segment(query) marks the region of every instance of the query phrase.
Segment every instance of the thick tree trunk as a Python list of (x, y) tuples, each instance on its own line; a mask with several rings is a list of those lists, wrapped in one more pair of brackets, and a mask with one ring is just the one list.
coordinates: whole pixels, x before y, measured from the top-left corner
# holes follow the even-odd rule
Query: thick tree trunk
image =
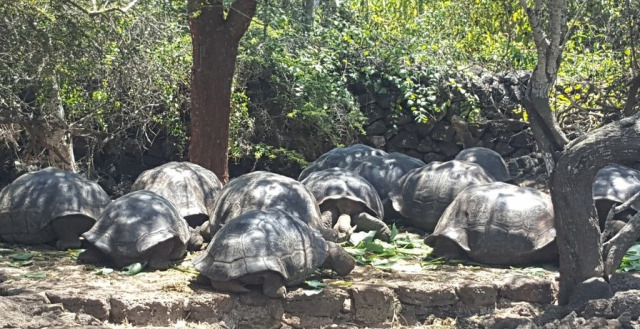
[(188, 5), (190, 16), (190, 29), (192, 38), (193, 56), (193, 66), (191, 88), (191, 130), (189, 152), (190, 161), (198, 164), (213, 171), (224, 182), (228, 182), (228, 170), (229, 122), (231, 107), (231, 91), (239, 42), (246, 31), (256, 10), (256, 0), (237, 0), (232, 3), (230, 12), (225, 16), (222, 0), (213, 0), (205, 1), (189, 0)]
[(601, 168), (612, 163), (627, 165), (640, 159), (640, 127), (639, 114), (600, 128), (572, 142), (559, 158), (551, 178), (551, 192), (554, 206), (560, 261), (560, 279), (559, 304), (566, 304), (577, 284), (591, 277), (605, 277), (599, 226), (592, 197), (592, 183), (596, 173)]

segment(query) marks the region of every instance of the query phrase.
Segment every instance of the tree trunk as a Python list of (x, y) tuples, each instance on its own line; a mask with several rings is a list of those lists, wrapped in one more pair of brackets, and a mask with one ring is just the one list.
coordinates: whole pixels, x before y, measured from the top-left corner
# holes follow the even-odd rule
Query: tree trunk
[(308, 30), (312, 30), (314, 20), (315, 0), (304, 0), (303, 5), (304, 21), (303, 23), (307, 26)]
[(551, 191), (554, 207), (560, 262), (560, 281), (559, 302), (562, 306), (567, 303), (576, 285), (590, 277), (604, 277), (602, 249), (599, 226), (592, 197), (592, 185), (596, 172), (601, 168), (612, 163), (627, 165), (640, 159), (640, 115), (636, 115), (602, 127), (572, 142), (559, 158), (555, 169), (551, 177)]
[(76, 165), (73, 147), (72, 137), (67, 124), (59, 86), (57, 77), (55, 71), (52, 76), (52, 82), (53, 98), (50, 103), (51, 108), (50, 110), (56, 119), (56, 124), (46, 125), (50, 131), (45, 135), (47, 137), (43, 140), (47, 148), (51, 165), (61, 169), (67, 170), (72, 172), (76, 172)]
[(248, 28), (256, 10), (256, 0), (235, 0), (225, 18), (222, 0), (210, 0), (206, 1), (188, 0), (190, 30), (192, 38), (193, 56), (193, 63), (191, 89), (191, 124), (189, 154), (190, 161), (211, 170), (224, 182), (228, 182), (228, 169), (229, 123), (231, 108), (231, 91), (239, 42)]
[[(550, 176), (554, 168), (557, 155), (568, 141), (556, 121), (549, 103), (549, 92), (556, 80), (562, 57), (562, 52), (567, 30), (567, 7), (564, 0), (546, 1), (538, 0), (534, 1), (533, 7), (529, 7), (527, 0), (519, 0), (528, 16), (537, 50), (537, 64), (533, 71), (528, 84), (523, 104), (529, 116), (533, 133), (539, 148), (543, 155), (547, 171)], [(544, 30), (540, 15), (545, 5), (548, 13), (547, 31)]]

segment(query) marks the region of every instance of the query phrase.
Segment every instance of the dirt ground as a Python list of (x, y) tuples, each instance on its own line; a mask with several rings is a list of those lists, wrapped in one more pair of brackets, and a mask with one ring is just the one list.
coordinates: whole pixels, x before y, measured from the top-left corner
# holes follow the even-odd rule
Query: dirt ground
[[(300, 328), (327, 327), (334, 328), (397, 327), (420, 328), (525, 328), (587, 327), (593, 322), (596, 328), (604, 326), (615, 328), (639, 328), (640, 299), (640, 276), (628, 275), (617, 277), (618, 286), (625, 309), (611, 304), (615, 298), (576, 312), (554, 305), (558, 274), (554, 267), (496, 268), (467, 265), (427, 265), (410, 261), (385, 271), (371, 266), (359, 266), (347, 277), (338, 278), (325, 271), (313, 279), (328, 284), (323, 290), (315, 290), (309, 286), (291, 287), (285, 299), (281, 300), (265, 298), (257, 289), (249, 294), (238, 295), (215, 292), (207, 283), (200, 280), (190, 262), (195, 254), (191, 254), (182, 262), (165, 271), (143, 272), (130, 277), (117, 270), (109, 273), (99, 266), (75, 264), (75, 253), (54, 250), (48, 247), (4, 245), (0, 249), (0, 328), (43, 328), (47, 327), (118, 328), (140, 327), (177, 328)], [(582, 319), (588, 311), (591, 319)]]

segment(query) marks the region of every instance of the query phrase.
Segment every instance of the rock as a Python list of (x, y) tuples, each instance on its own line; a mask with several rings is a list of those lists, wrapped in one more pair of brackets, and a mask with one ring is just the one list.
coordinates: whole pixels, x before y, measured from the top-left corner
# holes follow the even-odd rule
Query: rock
[(387, 130), (387, 128), (386, 123), (382, 120), (378, 120), (371, 123), (371, 124), (366, 127), (366, 131), (367, 135), (380, 135), (384, 134)]
[(618, 317), (625, 313), (629, 313), (634, 315), (633, 319), (637, 320), (640, 315), (640, 290), (631, 290), (625, 291), (617, 292), (610, 301), (611, 309), (614, 317)]
[(100, 320), (108, 320), (110, 315), (111, 308), (110, 301), (110, 296), (95, 294), (88, 296), (82, 293), (78, 293), (74, 291), (48, 291), (46, 294), (48, 299), (53, 303), (61, 303), (67, 311), (78, 313), (82, 313), (90, 315)]
[(231, 312), (235, 306), (235, 303), (230, 295), (215, 293), (216, 294), (196, 295), (191, 296), (185, 300), (186, 310), (189, 315), (189, 319), (196, 322), (217, 323), (223, 319), (222, 315)]
[(503, 157), (507, 157), (515, 151), (515, 148), (514, 148), (507, 143), (509, 142), (499, 141), (493, 149)]
[(548, 304), (554, 301), (555, 297), (555, 286), (550, 282), (539, 279), (536, 279), (524, 276), (514, 276), (504, 281), (499, 290), (499, 294), (501, 297), (515, 301), (521, 301), (544, 304)]
[(383, 149), (386, 144), (386, 139), (383, 137), (385, 136), (367, 136), (368, 144), (374, 147), (379, 149)]
[(403, 303), (422, 306), (439, 306), (452, 305), (458, 302), (458, 296), (456, 295), (455, 288), (450, 286), (429, 287), (413, 285), (415, 286), (404, 286), (394, 289), (399, 300)]
[(432, 139), (440, 141), (452, 141), (456, 133), (454, 128), (450, 124), (443, 122), (445, 121), (441, 121), (436, 123), (432, 131), (431, 136)]
[(389, 143), (399, 148), (408, 149), (418, 149), (419, 142), (416, 134), (412, 132), (405, 130), (401, 130), (400, 132), (390, 139)]
[(460, 152), (461, 148), (460, 146), (459, 146), (455, 143), (451, 141), (437, 141), (436, 143), (439, 149), (441, 155), (445, 157), (445, 159), (451, 158), (453, 157)]
[(430, 121), (426, 123), (420, 123), (418, 122), (407, 125), (408, 126), (410, 125), (414, 127), (413, 129), (417, 134), (419, 138), (424, 138), (430, 135), (435, 125), (434, 121)]
[(570, 296), (568, 306), (573, 310), (580, 313), (585, 307), (589, 300), (611, 298), (614, 294), (613, 290), (609, 284), (602, 278), (595, 278), (595, 277), (586, 280), (576, 285), (573, 292)]
[(522, 131), (511, 136), (509, 140), (509, 145), (516, 148), (530, 148), (534, 143), (533, 136), (532, 136), (526, 131)]
[(150, 296), (116, 296), (111, 297), (111, 316), (110, 320), (116, 323), (128, 323), (137, 326), (157, 325), (158, 326), (164, 325), (169, 322), (174, 322), (185, 317), (186, 313), (183, 306), (183, 301), (177, 301), (177, 300), (156, 295)]
[(436, 147), (432, 139), (428, 137), (424, 137), (420, 142), (417, 148), (417, 150), (421, 152), (426, 153), (434, 151)]
[(337, 316), (342, 308), (345, 301), (348, 296), (347, 293), (338, 289), (324, 288), (321, 293), (309, 296), (304, 294), (304, 290), (300, 289), (288, 293), (283, 305), (284, 311), (299, 316), (329, 317), (333, 317)]
[(496, 303), (498, 291), (494, 284), (471, 283), (460, 286), (456, 289), (456, 293), (459, 299), (465, 304), (471, 306), (490, 306), (494, 307)]
[(384, 286), (364, 285), (355, 285), (350, 289), (350, 293), (352, 304), (352, 309), (355, 319), (366, 324), (379, 324), (391, 319), (396, 311), (396, 305), (399, 305), (393, 292), (390, 288)]
[(428, 152), (430, 153), (425, 154), (422, 159), (427, 164), (434, 161), (443, 161), (447, 158), (446, 157), (438, 153), (432, 152)]

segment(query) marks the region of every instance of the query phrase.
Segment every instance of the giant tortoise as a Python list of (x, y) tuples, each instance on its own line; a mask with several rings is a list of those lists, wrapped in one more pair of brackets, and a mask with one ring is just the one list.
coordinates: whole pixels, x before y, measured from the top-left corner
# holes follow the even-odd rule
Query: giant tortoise
[(348, 275), (355, 266), (355, 261), (340, 245), (324, 240), (316, 230), (312, 229), (305, 223), (282, 209), (273, 208), (266, 210), (253, 210), (245, 212), (227, 223), (216, 233), (205, 252), (192, 261), (201, 274), (209, 278), (215, 289), (231, 292), (249, 292), (243, 285), (262, 285), (264, 294), (273, 298), (283, 298), (287, 292), (285, 286), (301, 283), (319, 267), (333, 268), (338, 275)]
[(449, 258), (469, 258), (475, 261), (488, 264), (517, 265), (556, 261), (558, 254), (555, 237), (553, 205), (549, 196), (533, 188), (521, 187), (500, 182), (489, 183), (489, 184), (470, 186), (463, 190), (447, 208), (440, 219), (433, 233), (425, 239), (425, 243), (433, 248), (434, 255)]
[(199, 227), (209, 219), (214, 210), (215, 202), (220, 194), (223, 185), (215, 174), (206, 168), (190, 162), (177, 162), (173, 161), (145, 171), (139, 175), (132, 186), (132, 190), (148, 190), (156, 193), (170, 201), (176, 208), (189, 225), (192, 232), (189, 244), (189, 250), (199, 250), (203, 244), (202, 237), (199, 232)]
[(110, 262), (116, 266), (121, 267), (135, 263), (146, 263), (150, 269), (167, 269), (171, 261), (179, 259), (185, 255), (187, 243), (189, 239), (189, 227), (172, 203), (156, 193), (144, 190), (129, 193), (115, 200), (107, 206), (93, 227), (82, 235), (89, 245), (85, 251), (80, 254), (78, 258), (79, 262), (95, 263)]
[(615, 214), (610, 218), (608, 218), (609, 213), (612, 208), (626, 202), (632, 198), (635, 194), (640, 193), (640, 171), (629, 167), (617, 164), (611, 164), (600, 169), (596, 174), (592, 187), (592, 194), (595, 204), (600, 226), (601, 232), (603, 232), (603, 240), (607, 240), (614, 236), (626, 223), (630, 216), (640, 211), (640, 202), (632, 202), (626, 210)]
[(96, 183), (85, 179), (75, 173), (51, 167), (24, 174), (0, 191), (0, 240), (19, 243), (34, 244), (54, 242), (58, 249), (77, 248), (81, 246), (80, 235), (91, 228), (103, 210), (111, 200), (105, 191)]
[(427, 165), (419, 159), (397, 152), (393, 152), (386, 155), (373, 155), (353, 162), (349, 168), (367, 180), (376, 190), (381, 199), (383, 206), (385, 215), (385, 219), (394, 219), (398, 217), (393, 208), (389, 197), (389, 193), (392, 183), (397, 181), (409, 171)]
[(409, 224), (427, 232), (432, 232), (445, 209), (463, 189), (469, 186), (489, 183), (495, 181), (486, 174), (483, 168), (474, 163), (456, 160), (444, 162), (432, 162), (422, 167), (411, 170), (398, 181), (392, 184), (389, 196), (395, 210), (399, 212)]
[(481, 166), (489, 176), (491, 176), (496, 181), (506, 182), (510, 180), (510, 174), (506, 163), (500, 154), (488, 148), (482, 147), (465, 148), (456, 155), (455, 160), (465, 161), (475, 163)]
[(353, 144), (353, 145), (346, 147), (335, 148), (323, 154), (314, 161), (309, 164), (299, 175), (298, 180), (301, 181), (313, 172), (336, 167), (347, 168), (355, 161), (374, 155), (378, 155), (382, 156), (387, 154), (385, 151), (361, 144)]
[(326, 239), (334, 242), (337, 238), (337, 233), (331, 229), (331, 223), (322, 221), (320, 210), (313, 194), (300, 182), (282, 175), (264, 171), (256, 171), (234, 178), (223, 188), (214, 208), (213, 216), (209, 219), (209, 228), (203, 228), (203, 234), (212, 236), (224, 225), (229, 221), (245, 212), (253, 210), (281, 209), (289, 213), (293, 217), (303, 221), (313, 228), (319, 230)]
[(338, 233), (338, 239), (345, 240), (353, 230), (353, 224), (356, 231), (377, 231), (376, 236), (381, 239), (388, 240), (391, 232), (389, 228), (382, 220), (384, 213), (382, 202), (373, 186), (358, 174), (342, 168), (332, 168), (318, 171), (309, 174), (302, 182), (313, 194), (319, 204), (324, 222), (331, 222), (333, 227)]

